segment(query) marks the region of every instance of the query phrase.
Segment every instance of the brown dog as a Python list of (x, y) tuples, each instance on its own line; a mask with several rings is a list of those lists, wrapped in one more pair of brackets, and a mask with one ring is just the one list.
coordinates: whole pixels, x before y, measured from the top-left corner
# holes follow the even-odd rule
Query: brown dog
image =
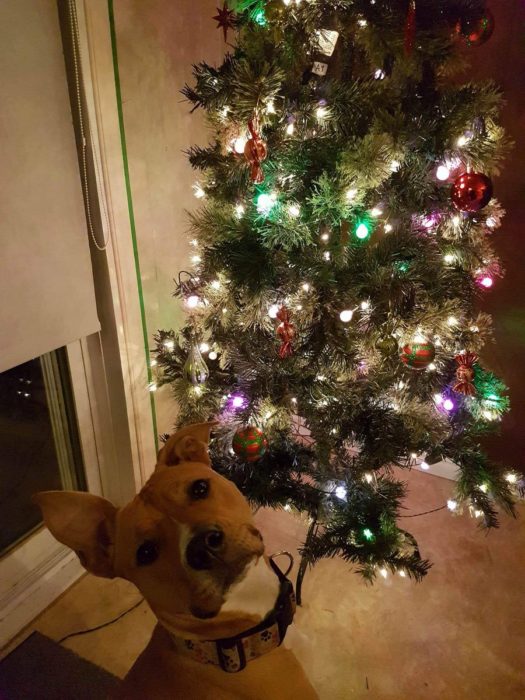
[(152, 638), (125, 678), (117, 696), (121, 698), (147, 700), (182, 698), (204, 700), (243, 698), (254, 700), (313, 699), (317, 696), (292, 652), (280, 644), (293, 614), (289, 586), (265, 557), (262, 537), (254, 525), (249, 505), (234, 484), (211, 470), (208, 447), (211, 424), (190, 425), (174, 434), (159, 453), (155, 472), (138, 495), (124, 508), (118, 509), (105, 499), (87, 493), (67, 492), (43, 492), (34, 497), (42, 510), (45, 523), (56, 539), (75, 550), (85, 568), (93, 574), (108, 577), (120, 576), (135, 583), (159, 620)]

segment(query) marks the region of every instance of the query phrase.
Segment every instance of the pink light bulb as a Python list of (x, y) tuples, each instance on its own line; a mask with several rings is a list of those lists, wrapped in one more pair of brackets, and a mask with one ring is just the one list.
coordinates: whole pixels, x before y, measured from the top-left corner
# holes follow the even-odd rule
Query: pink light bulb
[(443, 408), (448, 412), (452, 411), (453, 410), (455, 406), (454, 402), (450, 399), (446, 399), (443, 403)]
[(487, 275), (480, 279), (480, 284), (485, 288), (490, 288), (493, 286), (494, 282), (493, 278)]

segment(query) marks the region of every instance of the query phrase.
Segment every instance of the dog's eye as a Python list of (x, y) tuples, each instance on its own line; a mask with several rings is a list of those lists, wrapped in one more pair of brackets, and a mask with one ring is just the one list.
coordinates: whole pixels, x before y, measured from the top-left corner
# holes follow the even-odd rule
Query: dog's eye
[(190, 497), (194, 500), (206, 499), (209, 494), (209, 481), (204, 479), (200, 479), (195, 481), (190, 485), (189, 492)]
[(147, 540), (138, 547), (136, 554), (136, 561), (138, 566), (143, 566), (148, 565), (154, 562), (158, 557), (158, 547), (157, 543), (151, 540)]

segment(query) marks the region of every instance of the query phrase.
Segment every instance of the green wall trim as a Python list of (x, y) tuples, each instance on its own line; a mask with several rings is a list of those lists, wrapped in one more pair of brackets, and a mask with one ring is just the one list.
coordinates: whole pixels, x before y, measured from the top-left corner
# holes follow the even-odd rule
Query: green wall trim
[[(113, 0), (108, 0), (108, 9), (111, 39), (115, 87), (118, 113), (120, 135), (124, 174), (126, 187), (128, 209), (137, 283), (144, 347), (146, 357), (147, 377), (148, 384), (153, 381), (153, 377), (150, 362), (149, 340), (142, 282), (134, 212), (131, 188), (122, 102), (115, 23)], [(159, 447), (155, 401), (152, 393), (150, 393), (150, 402), (154, 433), (154, 439), (157, 452)]]

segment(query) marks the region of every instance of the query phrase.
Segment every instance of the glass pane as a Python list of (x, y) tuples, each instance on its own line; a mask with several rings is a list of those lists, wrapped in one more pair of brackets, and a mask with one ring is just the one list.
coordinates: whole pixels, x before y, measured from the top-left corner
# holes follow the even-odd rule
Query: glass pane
[(65, 350), (61, 349), (30, 361), (0, 374), (0, 556), (39, 526), (41, 522), (40, 511), (31, 501), (31, 495), (42, 490), (84, 489), (83, 468), (67, 360)]

